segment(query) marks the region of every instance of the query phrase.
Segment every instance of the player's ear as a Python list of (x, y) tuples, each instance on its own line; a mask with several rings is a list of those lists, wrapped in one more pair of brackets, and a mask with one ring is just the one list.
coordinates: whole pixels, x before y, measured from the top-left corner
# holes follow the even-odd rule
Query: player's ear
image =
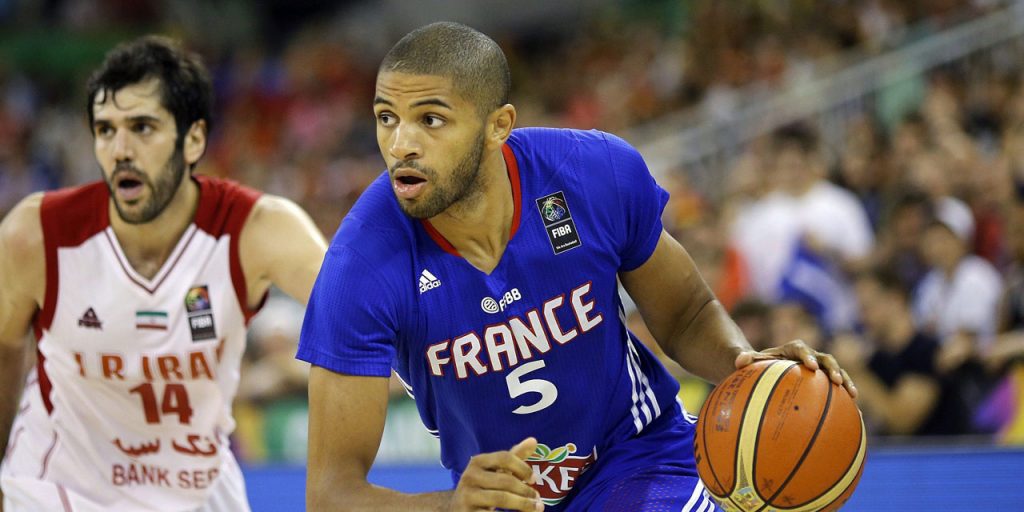
[(511, 132), (514, 127), (516, 118), (516, 111), (514, 106), (510, 104), (505, 104), (491, 112), (487, 117), (485, 133), (486, 144), (492, 149), (500, 148), (510, 136)]
[(184, 134), (183, 155), (187, 167), (193, 167), (203, 155), (205, 151), (207, 142), (207, 125), (205, 120), (201, 119), (192, 124), (188, 131)]

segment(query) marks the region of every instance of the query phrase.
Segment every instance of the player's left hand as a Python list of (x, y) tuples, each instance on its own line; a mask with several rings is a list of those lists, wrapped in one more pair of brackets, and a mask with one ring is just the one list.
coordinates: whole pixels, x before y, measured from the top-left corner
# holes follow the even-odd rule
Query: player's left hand
[(833, 356), (827, 353), (815, 351), (809, 347), (801, 340), (795, 340), (779, 347), (775, 347), (760, 351), (745, 351), (740, 353), (735, 360), (737, 370), (757, 361), (779, 359), (788, 359), (800, 362), (812, 370), (822, 369), (830, 378), (833, 382), (846, 388), (850, 395), (856, 399), (858, 393), (856, 387), (846, 371), (841, 368)]

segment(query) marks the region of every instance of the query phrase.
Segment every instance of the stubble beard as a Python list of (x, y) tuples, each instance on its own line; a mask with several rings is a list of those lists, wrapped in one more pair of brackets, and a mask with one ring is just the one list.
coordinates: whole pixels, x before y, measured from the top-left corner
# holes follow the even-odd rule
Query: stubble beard
[(435, 186), (431, 194), (416, 202), (399, 201), (399, 205), (405, 214), (415, 219), (429, 219), (446, 212), (457, 215), (461, 211), (469, 207), (476, 197), (482, 193), (484, 182), (480, 170), (484, 145), (483, 134), (480, 134), (474, 144), (459, 163), (453, 169), (447, 181), (442, 184), (439, 180), (437, 171), (431, 168), (418, 166), (415, 162), (398, 162), (393, 167), (411, 167), (424, 173)]
[(176, 193), (185, 175), (185, 166), (182, 148), (177, 148), (162, 169), (155, 182), (151, 181), (148, 175), (140, 171), (130, 164), (126, 164), (125, 169), (135, 171), (136, 176), (151, 193), (143, 207), (136, 212), (126, 211), (117, 197), (114, 188), (113, 179), (122, 166), (118, 167), (107, 182), (110, 197), (114, 199), (114, 204), (120, 218), (126, 223), (135, 225), (148, 223), (154, 220), (166, 209)]

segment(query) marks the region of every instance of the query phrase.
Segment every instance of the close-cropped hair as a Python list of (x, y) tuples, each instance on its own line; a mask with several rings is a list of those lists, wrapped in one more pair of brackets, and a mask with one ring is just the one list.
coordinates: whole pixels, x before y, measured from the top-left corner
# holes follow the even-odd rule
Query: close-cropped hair
[(476, 105), (480, 113), (488, 113), (508, 103), (511, 86), (511, 75), (505, 55), (496, 42), (480, 32), (462, 24), (451, 22), (438, 22), (414, 30), (397, 42), (387, 54), (380, 65), (378, 73), (396, 72), (420, 75), (442, 76), (451, 79), (454, 90)]

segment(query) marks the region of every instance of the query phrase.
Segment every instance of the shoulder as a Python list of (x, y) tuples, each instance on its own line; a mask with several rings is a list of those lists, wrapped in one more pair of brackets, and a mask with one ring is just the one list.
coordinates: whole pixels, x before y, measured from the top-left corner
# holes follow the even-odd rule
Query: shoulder
[(358, 253), (375, 258), (386, 256), (388, 252), (396, 250), (408, 251), (414, 242), (415, 220), (403, 213), (397, 203), (387, 173), (384, 173), (365, 190), (342, 221), (331, 243), (331, 247), (347, 247)]
[(548, 128), (521, 128), (513, 131), (508, 143), (518, 152), (532, 156), (557, 158), (573, 154), (579, 154), (585, 157), (598, 157), (619, 156), (619, 154), (640, 154), (627, 142), (618, 136), (598, 130), (587, 130)]
[(269, 194), (261, 194), (253, 203), (246, 222), (246, 227), (257, 226), (270, 228), (279, 227), (304, 218), (307, 214), (298, 204), (287, 198)]
[(986, 285), (988, 289), (995, 288), (1002, 288), (1003, 279), (996, 268), (990, 263), (982, 257), (973, 254), (965, 257), (957, 273), (957, 277), (964, 285), (969, 287), (974, 292), (978, 291), (978, 285)]
[(44, 237), (41, 216), (42, 205), (45, 197), (43, 193), (35, 193), (25, 198), (10, 211), (0, 224), (0, 258), (3, 262), (3, 272), (7, 277), (11, 277), (11, 283), (20, 283), (43, 282), (45, 271), (45, 254)]
[(17, 204), (7, 215), (0, 224), (0, 236), (5, 241), (5, 246), (15, 251), (24, 247), (38, 245), (41, 252), (43, 240), (43, 235), (40, 214), (45, 193), (40, 192), (29, 195)]
[(274, 254), (288, 254), (295, 247), (319, 246), (321, 255), (326, 244), (322, 233), (305, 210), (295, 202), (285, 197), (269, 194), (259, 193), (259, 195), (248, 195), (251, 202), (245, 212), (239, 236), (244, 251), (259, 248), (261, 253)]
[(855, 194), (849, 190), (827, 180), (821, 180), (811, 188), (806, 197), (811, 201), (815, 201), (822, 206), (836, 208), (843, 208), (851, 212), (863, 211), (863, 207)]
[(222, 179), (199, 175), (191, 177), (198, 184), (200, 191), (200, 199), (194, 218), (194, 222), (199, 229), (218, 237), (225, 233), (236, 234), (248, 222), (248, 218), (254, 207), (262, 195), (260, 191), (244, 186), (231, 180)]
[(526, 128), (515, 130), (508, 142), (518, 161), (521, 174), (536, 174), (546, 178), (555, 175), (573, 176), (578, 184), (585, 184), (591, 192), (599, 183), (609, 185), (615, 190), (636, 183), (645, 183), (650, 177), (650, 172), (640, 153), (626, 141), (616, 135), (596, 130), (553, 129), (549, 128)]

